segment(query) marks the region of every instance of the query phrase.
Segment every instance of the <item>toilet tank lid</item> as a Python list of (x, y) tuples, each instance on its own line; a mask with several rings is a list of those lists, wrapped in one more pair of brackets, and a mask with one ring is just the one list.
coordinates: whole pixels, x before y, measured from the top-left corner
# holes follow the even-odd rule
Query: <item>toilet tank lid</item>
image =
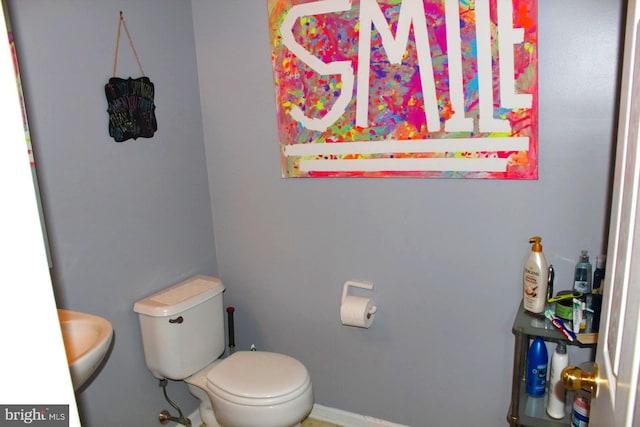
[(225, 288), (220, 279), (203, 275), (197, 275), (136, 302), (133, 309), (137, 313), (155, 317), (160, 317), (171, 316), (191, 308), (223, 292)]

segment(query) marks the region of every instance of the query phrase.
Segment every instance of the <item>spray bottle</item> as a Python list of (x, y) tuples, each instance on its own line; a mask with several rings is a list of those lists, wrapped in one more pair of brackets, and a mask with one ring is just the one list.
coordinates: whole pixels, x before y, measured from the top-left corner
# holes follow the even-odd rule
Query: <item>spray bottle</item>
[(547, 262), (542, 251), (541, 237), (535, 236), (528, 241), (532, 244), (531, 252), (525, 264), (523, 275), (523, 305), (526, 310), (534, 313), (539, 314), (544, 312), (547, 296), (548, 276), (549, 272)]

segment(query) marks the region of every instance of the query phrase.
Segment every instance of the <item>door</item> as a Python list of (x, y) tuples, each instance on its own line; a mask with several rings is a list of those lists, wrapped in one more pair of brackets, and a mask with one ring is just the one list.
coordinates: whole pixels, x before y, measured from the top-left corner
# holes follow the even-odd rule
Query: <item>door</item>
[[(12, 57), (6, 31), (4, 10), (0, 1), (0, 29), (5, 33), (0, 42), (0, 113), (2, 124), (0, 128), (0, 193), (2, 197), (2, 208), (0, 212), (0, 263), (2, 274), (2, 283), (0, 287), (0, 300), (3, 304), (3, 321), (0, 331), (2, 350), (0, 354), (0, 377), (3, 384), (0, 388), (0, 426), (29, 424), (80, 426), (79, 418), (57, 314), (31, 172)], [(43, 411), (51, 417), (40, 423), (44, 414), (34, 408), (51, 404), (67, 405), (67, 420), (60, 423), (62, 414), (56, 409)], [(23, 417), (16, 415), (21, 409), (24, 415), (31, 415)], [(12, 410), (9, 405), (20, 405)]]
[(640, 401), (637, 396), (638, 386), (638, 373), (640, 366), (640, 332), (639, 328), (640, 300), (640, 216), (639, 209), (640, 159), (640, 45), (638, 35), (638, 27), (640, 16), (640, 0), (629, 0), (625, 33), (623, 69), (621, 89), (615, 172), (608, 246), (608, 254), (600, 331), (596, 353), (596, 361), (599, 367), (598, 391), (591, 405), (591, 425), (597, 427), (623, 427), (640, 426)]

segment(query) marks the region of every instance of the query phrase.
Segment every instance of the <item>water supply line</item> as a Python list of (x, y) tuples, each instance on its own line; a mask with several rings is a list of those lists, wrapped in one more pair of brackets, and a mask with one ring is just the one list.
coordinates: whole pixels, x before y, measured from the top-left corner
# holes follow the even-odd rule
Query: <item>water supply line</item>
[(162, 387), (164, 396), (167, 401), (172, 407), (178, 411), (179, 416), (177, 417), (172, 416), (167, 409), (163, 410), (159, 415), (159, 422), (163, 425), (167, 424), (169, 421), (173, 421), (183, 425), (187, 427), (191, 427), (191, 422), (189, 418), (185, 418), (180, 408), (168, 397), (166, 389), (168, 381), (167, 379), (161, 379), (159, 382), (159, 386)]
[(233, 317), (235, 309), (235, 308), (231, 306), (226, 309), (228, 316), (228, 324), (229, 346), (229, 355), (233, 354), (235, 350), (234, 324), (234, 319)]

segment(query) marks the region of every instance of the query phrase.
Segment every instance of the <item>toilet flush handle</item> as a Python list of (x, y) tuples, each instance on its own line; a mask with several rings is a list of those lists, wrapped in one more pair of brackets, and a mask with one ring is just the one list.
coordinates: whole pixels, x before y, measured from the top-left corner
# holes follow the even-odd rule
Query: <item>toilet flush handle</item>
[(182, 324), (184, 320), (182, 316), (180, 316), (174, 319), (169, 319), (169, 323), (175, 324), (173, 323)]

